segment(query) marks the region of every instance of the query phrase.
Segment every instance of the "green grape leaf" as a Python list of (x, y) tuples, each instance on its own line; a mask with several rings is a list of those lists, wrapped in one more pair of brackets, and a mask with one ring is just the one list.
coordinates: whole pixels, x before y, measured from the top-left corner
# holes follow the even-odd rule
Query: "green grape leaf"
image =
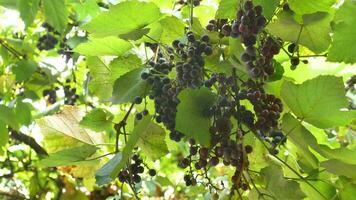
[(356, 117), (356, 112), (352, 111), (341, 111), (341, 109), (348, 107), (348, 102), (345, 96), (345, 91), (342, 78), (340, 78), (333, 76), (319, 76), (315, 78), (304, 82), (298, 85), (288, 81), (285, 81), (282, 86), (281, 92), (281, 96), (285, 102), (297, 117), (311, 124), (320, 128), (328, 128), (336, 126), (341, 126), (347, 124)]
[(164, 129), (158, 125), (152, 122), (151, 122), (148, 127), (146, 131), (142, 134), (141, 134), (139, 139), (138, 141), (138, 145), (142, 150), (143, 154), (145, 154), (145, 155), (153, 160), (159, 159), (160, 158), (168, 153), (168, 149), (167, 145), (165, 141), (166, 134)]
[(141, 135), (147, 132), (149, 128), (151, 121), (150, 117), (146, 116), (141, 120), (138, 123), (134, 128), (134, 130), (132, 131), (128, 140), (122, 151), (118, 153), (101, 168), (95, 173), (96, 183), (99, 185), (103, 185), (108, 183), (114, 180), (118, 175), (120, 171), (124, 168), (127, 163), (127, 162), (131, 155), (132, 151), (136, 145)]
[(160, 37), (160, 41), (164, 43), (170, 44), (172, 41), (183, 36), (181, 35), (184, 35), (184, 28), (186, 27), (184, 23), (179, 19), (173, 16), (168, 16), (162, 19), (158, 22), (162, 28), (162, 32)]
[(108, 100), (112, 95), (113, 87), (115, 82), (119, 77), (133, 69), (143, 66), (142, 65), (141, 61), (136, 55), (130, 54), (126, 56), (121, 56), (115, 59), (108, 65), (105, 64), (104, 61), (97, 57), (87, 57), (87, 64), (89, 68), (91, 79), (89, 83), (89, 88), (91, 93), (96, 96), (101, 100)]
[(27, 27), (31, 25), (35, 19), (39, 8), (40, 0), (19, 0), (18, 5), (18, 9), (20, 13), (20, 15), (26, 26)]
[(16, 9), (18, 4), (18, 0), (0, 0), (0, 6), (2, 6), (6, 8), (15, 9)]
[(356, 179), (356, 165), (348, 164), (336, 159), (332, 159), (330, 160), (329, 160), (321, 162), (321, 167), (324, 167), (328, 172), (339, 175), (349, 177), (353, 179)]
[(158, 20), (161, 15), (159, 8), (153, 3), (142, 2), (135, 0), (130, 1), (125, 1), (111, 7), (108, 12), (104, 12), (96, 17), (90, 23), (86, 24), (83, 28), (90, 33), (95, 37), (116, 36), (134, 31), (134, 30), (143, 28), (148, 25), (157, 20)]
[(275, 11), (279, 5), (280, 1), (278, 0), (253, 0), (255, 6), (256, 5), (261, 5), (263, 8), (263, 16), (264, 16), (268, 19), (272, 19), (272, 18), (275, 13)]
[(356, 195), (356, 184), (351, 180), (345, 177), (340, 176), (336, 183), (338, 186), (338, 192), (340, 200), (348, 200), (354, 198)]
[(92, 145), (103, 144), (103, 138), (102, 134), (94, 132), (88, 129), (81, 128), (79, 123), (84, 115), (84, 112), (77, 107), (73, 106), (65, 106), (61, 112), (50, 116), (47, 116), (36, 121), (38, 124), (44, 137), (44, 142), (46, 150), (50, 153), (58, 151), (63, 149), (81, 146), (84, 144)]
[(44, 13), (47, 24), (48, 23), (56, 30), (61, 33), (64, 31), (67, 26), (69, 14), (65, 4), (65, 0), (43, 0), (44, 9)]
[(94, 108), (96, 109), (91, 110), (88, 114), (84, 116), (80, 123), (79, 123), (82, 127), (91, 129), (92, 130), (98, 132), (108, 130), (113, 127), (113, 123), (112, 121), (114, 117), (114, 115), (108, 111), (104, 109), (98, 108)]
[(301, 156), (303, 156), (315, 169), (317, 166), (317, 160), (309, 150), (311, 148), (322, 156), (329, 159), (336, 159), (341, 161), (347, 164), (356, 165), (356, 159), (354, 155), (356, 154), (356, 149), (350, 149), (343, 147), (335, 149), (332, 149), (326, 145), (318, 144), (317, 140), (312, 133), (303, 126), (298, 120), (288, 113), (283, 116), (282, 123), (282, 129), (287, 136), (288, 140), (295, 144), (297, 146)]
[[(327, 13), (317, 13), (313, 14), (303, 15), (303, 23), (301, 24), (295, 21), (291, 12), (282, 12), (278, 15), (278, 19), (267, 26), (267, 28), (270, 32), (272, 34), (281, 38), (285, 41), (296, 42), (297, 40), (299, 44), (303, 45), (316, 53), (320, 53), (326, 50), (329, 46), (331, 42), (330, 34), (331, 32), (330, 21), (332, 20), (332, 16)], [(299, 32), (301, 34), (298, 41)]]
[(221, 0), (219, 4), (218, 8), (216, 12), (216, 18), (223, 19), (235, 19), (239, 4), (240, 4), (240, 0)]
[(83, 21), (89, 18), (95, 17), (100, 11), (100, 9), (98, 5), (97, 4), (96, 0), (87, 0), (83, 3), (72, 3), (72, 5), (77, 15), (78, 21)]
[(149, 33), (150, 29), (148, 28), (144, 28), (140, 29), (134, 30), (128, 33), (122, 34), (119, 35), (120, 38), (127, 40), (138, 40), (148, 33)]
[(53, 153), (49, 154), (49, 156), (41, 160), (38, 164), (39, 166), (44, 167), (53, 167), (71, 165), (76, 165), (78, 162), (85, 161), (85, 159), (91, 156), (95, 153), (98, 148), (94, 146), (88, 145), (82, 145), (84, 146), (70, 148), (66, 149)]
[(30, 103), (26, 103), (19, 101), (16, 103), (15, 112), (15, 113), (19, 123), (23, 125), (30, 125), (32, 122), (32, 116), (31, 111), (33, 108), (31, 104)]
[(314, 1), (306, 0), (288, 0), (289, 5), (292, 10), (297, 13), (301, 15), (314, 13), (319, 12), (328, 12), (333, 8), (331, 7), (335, 4), (336, 0), (318, 0)]
[(210, 142), (210, 136), (209, 129), (211, 125), (211, 119), (203, 115), (204, 111), (213, 105), (216, 98), (214, 94), (208, 89), (204, 87), (197, 89), (186, 89), (180, 92), (178, 98), (180, 101), (177, 108), (176, 123), (176, 130), (181, 132), (187, 136), (195, 139), (199, 143), (205, 146), (209, 146)]
[(5, 123), (2, 121), (0, 121), (0, 154), (2, 150), (1, 151), (1, 147), (2, 147), (6, 145), (9, 139), (9, 132), (7, 128)]
[(136, 96), (141, 96), (141, 97), (145, 96), (147, 92), (148, 92), (150, 87), (147, 82), (141, 79), (141, 73), (148, 70), (140, 68), (137, 68), (125, 74), (120, 77), (115, 81), (111, 100), (113, 104), (118, 104), (132, 102)]
[(356, 29), (353, 27), (356, 22), (355, 12), (356, 6), (356, 2), (348, 0), (337, 10), (336, 14), (335, 19), (337, 23), (334, 28), (333, 41), (330, 48), (327, 60), (335, 62), (356, 63), (356, 50), (354, 45), (349, 44), (356, 44)]
[(28, 80), (36, 70), (38, 67), (37, 63), (31, 60), (21, 60), (13, 66), (12, 70), (15, 75), (16, 79), (16, 81), (20, 82)]
[(102, 56), (107, 55), (120, 56), (122, 55), (132, 48), (132, 44), (129, 42), (113, 36), (108, 36), (110, 37), (100, 38), (89, 38), (89, 41), (84, 43), (79, 44), (74, 50), (75, 51), (82, 54), (89, 56)]
[(298, 182), (290, 180), (285, 179), (283, 176), (283, 172), (281, 167), (277, 165), (271, 165), (261, 170), (261, 177), (262, 175), (267, 190), (277, 199), (299, 200), (307, 196), (302, 192), (302, 191)]
[(16, 115), (14, 111), (10, 108), (4, 105), (0, 105), (0, 121), (1, 121), (8, 125), (12, 128), (16, 130), (19, 130), (20, 126)]
[(288, 113), (283, 116), (282, 121), (282, 129), (288, 140), (298, 147), (297, 152), (298, 156), (302, 157), (312, 168), (318, 168), (319, 164), (319, 162), (315, 155), (310, 151), (309, 146), (315, 147), (317, 146), (317, 142), (313, 135), (311, 135), (308, 131), (298, 120), (294, 118), (291, 114)]

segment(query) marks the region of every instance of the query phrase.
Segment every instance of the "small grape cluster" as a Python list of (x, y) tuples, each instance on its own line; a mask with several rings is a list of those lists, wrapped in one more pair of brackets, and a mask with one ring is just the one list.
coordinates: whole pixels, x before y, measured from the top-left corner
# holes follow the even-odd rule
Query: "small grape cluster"
[[(171, 60), (164, 59), (162, 52), (157, 53), (157, 62), (152, 61), (149, 63), (150, 71), (141, 73), (141, 78), (149, 83), (152, 87), (149, 98), (154, 100), (155, 106), (155, 110), (157, 114), (156, 119), (157, 123), (163, 123), (167, 129), (171, 131), (170, 136), (172, 140), (178, 141), (182, 138), (183, 134), (175, 130), (175, 117), (177, 112), (176, 108), (179, 102), (177, 96), (180, 91), (180, 88), (175, 86), (171, 79), (167, 76), (172, 70), (174, 66)], [(142, 118), (143, 113), (137, 113), (136, 118)], [(140, 100), (137, 97), (136, 100)], [(172, 57), (171, 55), (168, 57)]]
[(258, 35), (260, 34), (266, 23), (266, 18), (262, 14), (263, 10), (261, 6), (254, 6), (252, 1), (246, 1), (244, 5), (244, 9), (240, 10), (237, 15), (237, 20), (233, 22), (231, 34), (232, 37), (241, 37), (241, 42), (245, 45), (246, 49), (241, 55), (241, 61), (245, 63), (249, 72), (250, 76), (253, 78), (259, 78), (266, 79), (270, 76), (274, 74), (275, 70), (274, 69), (273, 57), (278, 54), (281, 48), (281, 43), (275, 39), (270, 36), (263, 35), (261, 40), (261, 44), (258, 49), (255, 46), (257, 42)]
[(266, 141), (268, 141), (271, 145), (270, 153), (274, 155), (278, 154), (279, 152), (277, 148), (280, 145), (282, 145), (286, 143), (286, 136), (280, 131), (276, 130), (272, 130), (271, 132), (270, 130), (269, 137), (271, 139), (267, 139), (266, 137)]
[(262, 14), (264, 9), (260, 6), (254, 6), (252, 2), (252, 1), (249, 0), (244, 3), (243, 8), (238, 11), (236, 16), (236, 20), (234, 20), (231, 26), (231, 32), (230, 36), (233, 37), (237, 37), (241, 36), (241, 42), (247, 46), (250, 46), (255, 44), (257, 40), (257, 36), (265, 26), (267, 21), (265, 17)]
[(49, 24), (45, 23), (42, 26), (47, 29), (47, 33), (46, 34), (41, 36), (38, 41), (37, 46), (37, 47), (40, 51), (45, 50), (50, 50), (54, 48), (58, 43), (58, 39), (54, 36), (60, 34), (54, 30)]
[(65, 42), (67, 42), (65, 38), (60, 44), (60, 50), (59, 48), (58, 53), (62, 55), (65, 58), (66, 62), (67, 64), (68, 62), (72, 57), (74, 53), (73, 54), (73, 49)]
[(213, 19), (209, 21), (206, 27), (207, 30), (211, 32), (218, 32), (219, 37), (221, 38), (225, 37), (230, 36), (231, 32), (231, 26), (228, 20), (229, 19)]
[(182, 60), (176, 64), (178, 86), (184, 88), (195, 88), (200, 87), (203, 83), (203, 76), (204, 76), (203, 72), (205, 63), (204, 61), (203, 54), (207, 55), (211, 55), (213, 52), (212, 46), (209, 43), (210, 39), (207, 35), (203, 35), (198, 41), (193, 34), (190, 30), (186, 35), (188, 42), (186, 45), (178, 40), (173, 41), (172, 45), (175, 49), (178, 55), (180, 55)]
[(193, 6), (199, 6), (202, 0), (178, 0), (177, 3), (181, 5), (187, 5), (191, 3), (192, 3)]
[(255, 113), (256, 113), (257, 119), (257, 120), (254, 126), (258, 130), (262, 131), (263, 133), (267, 133), (278, 126), (278, 119), (280, 118), (280, 114), (283, 110), (283, 106), (281, 100), (273, 95), (269, 94), (267, 94), (261, 89), (259, 90), (249, 90), (247, 93), (247, 99), (253, 104)]
[[(65, 96), (64, 103), (67, 105), (75, 105), (76, 101), (79, 99), (79, 95), (77, 93), (76, 95), (77, 89), (75, 88), (70, 88), (72, 87), (68, 84), (63, 87)], [(70, 83), (70, 80), (66, 80), (67, 83)]]
[(45, 99), (51, 104), (52, 104), (56, 103), (57, 99), (57, 93), (56, 91), (60, 88), (55, 87), (57, 88), (51, 89), (47, 89), (43, 90), (43, 93), (42, 94)]
[[(142, 179), (141, 177), (142, 175), (140, 174), (144, 173), (146, 165), (144, 164), (142, 159), (140, 158), (138, 154), (134, 154), (131, 159), (130, 161), (130, 165), (126, 168), (120, 171), (118, 177), (120, 181), (120, 182), (135, 183), (140, 183)], [(156, 174), (156, 170), (150, 168), (148, 172), (150, 176), (155, 176)]]

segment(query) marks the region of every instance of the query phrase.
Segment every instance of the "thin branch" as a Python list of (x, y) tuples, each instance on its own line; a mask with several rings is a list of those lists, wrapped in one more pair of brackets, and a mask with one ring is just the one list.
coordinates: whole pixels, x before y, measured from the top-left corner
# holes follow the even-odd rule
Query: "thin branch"
[(48, 154), (46, 150), (39, 144), (37, 143), (35, 139), (28, 135), (24, 134), (20, 132), (17, 132), (13, 130), (11, 130), (11, 135), (10, 133), (11, 138), (12, 138), (21, 142), (22, 142), (27, 145), (37, 153), (39, 157), (44, 157), (48, 156)]

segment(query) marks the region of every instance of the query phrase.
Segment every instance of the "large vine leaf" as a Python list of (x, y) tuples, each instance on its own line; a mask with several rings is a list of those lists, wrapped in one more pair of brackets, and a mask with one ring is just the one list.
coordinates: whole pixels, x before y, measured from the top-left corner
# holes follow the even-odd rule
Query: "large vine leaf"
[(17, 81), (21, 82), (29, 79), (36, 70), (38, 66), (37, 63), (31, 60), (21, 60), (13, 66), (12, 70), (15, 75)]
[(142, 150), (142, 151), (145, 155), (153, 160), (159, 159), (160, 158), (168, 153), (168, 148), (165, 139), (166, 134), (164, 129), (158, 125), (152, 122), (148, 125), (147, 129), (144, 133), (140, 135), (140, 137), (138, 141), (138, 145)]
[(153, 3), (142, 2), (137, 0), (128, 1), (122, 2), (116, 5), (111, 7), (108, 12), (104, 12), (95, 18), (89, 23), (83, 27), (86, 31), (90, 32), (93, 36), (97, 37), (112, 36), (117, 36), (123, 34), (128, 33), (137, 29), (140, 29), (159, 19), (161, 15), (159, 8)]
[(352, 178), (352, 179), (356, 179), (356, 165), (348, 164), (336, 159), (330, 159), (332, 160), (328, 160), (321, 163), (321, 167), (327, 168), (326, 169), (326, 170), (334, 174), (335, 174)]
[(130, 54), (126, 56), (121, 56), (115, 59), (108, 65), (105, 64), (103, 60), (98, 57), (87, 57), (87, 64), (89, 68), (91, 80), (90, 79), (89, 86), (90, 92), (94, 95), (98, 97), (102, 100), (108, 100), (112, 96), (113, 86), (115, 81), (122, 75), (128, 72), (132, 69), (138, 68), (142, 65), (140, 60), (136, 55)]
[[(316, 161), (313, 155), (309, 149), (311, 148), (322, 156), (329, 159), (336, 159), (347, 164), (356, 165), (356, 159), (355, 157), (356, 153), (356, 149), (351, 149), (343, 147), (335, 149), (331, 149), (331, 148), (325, 145), (318, 144), (316, 139), (311, 132), (304, 127), (301, 123), (290, 114), (284, 114), (282, 121), (283, 121), (282, 126), (283, 131), (287, 134), (288, 139), (297, 146), (299, 151), (301, 151), (302, 155), (309, 161), (313, 164), (312, 161)], [(315, 167), (317, 163), (314, 163)]]
[(132, 44), (127, 41), (124, 40), (117, 37), (111, 36), (103, 38), (89, 38), (89, 42), (82, 43), (75, 48), (74, 51), (89, 56), (102, 56), (107, 55), (120, 56), (122, 55), (132, 48)]
[(47, 116), (36, 121), (41, 129), (41, 132), (44, 136), (44, 141), (46, 149), (49, 153), (55, 152), (63, 149), (81, 146), (84, 144), (95, 145), (103, 143), (103, 139), (101, 134), (92, 131), (88, 129), (82, 128), (80, 127), (79, 123), (84, 115), (84, 113), (79, 108), (72, 106), (65, 106), (61, 112), (50, 116)]
[(336, 126), (346, 125), (352, 120), (356, 118), (356, 112), (341, 111), (341, 109), (348, 107), (348, 102), (345, 96), (345, 91), (342, 78), (331, 76), (319, 76), (315, 78), (298, 85), (288, 81), (285, 81), (282, 86), (281, 92), (281, 96), (285, 102), (297, 117), (320, 128), (328, 128)]
[(149, 87), (150, 87), (146, 81), (142, 80), (141, 75), (142, 72), (146, 71), (146, 69), (137, 68), (123, 75), (115, 81), (112, 96), (112, 100), (111, 98), (112, 103), (117, 104), (132, 102), (136, 96), (143, 96), (149, 91)]
[(197, 142), (208, 147), (210, 143), (210, 136), (209, 129), (211, 125), (210, 117), (203, 116), (204, 111), (212, 106), (216, 98), (212, 92), (208, 89), (204, 87), (197, 89), (186, 89), (180, 92), (178, 98), (180, 101), (177, 108), (176, 123), (176, 129), (186, 135), (186, 136), (194, 138)]
[(282, 121), (282, 129), (285, 135), (287, 135), (288, 141), (290, 141), (295, 145), (297, 146), (297, 153), (299, 157), (304, 158), (306, 164), (307, 164), (313, 168), (318, 168), (319, 166), (319, 162), (315, 155), (310, 151), (309, 146), (311, 146), (316, 147), (317, 145), (316, 139), (310, 134), (308, 134), (308, 132), (297, 119), (296, 119), (290, 114), (288, 113), (283, 116)]
[(96, 182), (99, 186), (100, 185), (106, 184), (114, 180), (118, 175), (121, 169), (123, 169), (127, 163), (127, 162), (131, 155), (132, 151), (136, 145), (141, 135), (146, 133), (149, 129), (151, 121), (151, 117), (146, 117), (139, 121), (139, 122), (131, 133), (129, 138), (122, 151), (118, 153), (101, 168), (97, 171), (95, 176), (96, 178)]
[(279, 0), (253, 0), (254, 4), (257, 5), (261, 5), (263, 8), (263, 17), (264, 15), (267, 19), (271, 19), (275, 13), (275, 11), (277, 8), (280, 2)]
[(65, 0), (43, 0), (44, 10), (44, 14), (47, 22), (56, 30), (61, 33), (64, 31), (67, 26), (68, 20), (68, 16), (69, 14), (65, 4)]
[(0, 121), (4, 122), (5, 124), (10, 126), (12, 128), (16, 130), (19, 130), (20, 126), (15, 113), (14, 110), (4, 105), (0, 105)]
[(43, 167), (52, 167), (70, 165), (76, 165), (78, 162), (85, 161), (85, 159), (91, 156), (95, 153), (98, 148), (94, 146), (88, 145), (83, 145), (83, 146), (66, 149), (50, 154), (47, 158), (42, 159), (38, 164)]
[(300, 188), (299, 183), (295, 181), (285, 179), (283, 176), (283, 172), (281, 167), (277, 165), (271, 165), (261, 170), (261, 174), (263, 178), (266, 188), (276, 199), (281, 199), (298, 200), (302, 199), (307, 196), (302, 192)]
[(18, 5), (18, 9), (20, 13), (20, 15), (26, 26), (26, 27), (30, 26), (33, 22), (37, 14), (39, 8), (40, 0), (19, 0)]
[(354, 27), (356, 20), (355, 12), (356, 8), (356, 2), (354, 1), (347, 0), (337, 11), (335, 15), (335, 20), (337, 23), (334, 28), (333, 41), (328, 54), (328, 60), (336, 62), (355, 63), (356, 61), (356, 39), (355, 34), (356, 36), (356, 30)]
[(158, 22), (162, 28), (162, 31), (160, 39), (163, 43), (165, 43), (169, 44), (175, 39), (182, 37), (183, 34), (184, 36), (184, 32), (185, 24), (180, 21), (177, 17), (172, 16), (168, 16), (162, 19)]
[(232, 19), (236, 18), (236, 14), (239, 7), (240, 0), (221, 0), (219, 4), (219, 6), (216, 13), (216, 18), (225, 19)]
[(288, 0), (289, 5), (292, 10), (297, 13), (301, 15), (314, 13), (317, 12), (329, 12), (332, 8), (333, 4), (337, 1), (335, 0), (318, 0), (314, 1), (306, 0)]
[[(331, 42), (330, 33), (331, 32), (330, 21), (332, 20), (332, 16), (327, 13), (317, 13), (313, 14), (303, 15), (303, 23), (301, 24), (295, 21), (291, 12), (281, 12), (278, 16), (277, 20), (269, 24), (267, 28), (272, 34), (281, 38), (286, 41), (294, 42), (299, 41), (299, 44), (303, 45), (307, 47), (316, 53), (320, 53), (326, 50), (329, 46)], [(299, 32), (301, 34), (298, 41)]]
[(80, 121), (80, 125), (85, 128), (88, 128), (94, 131), (100, 132), (101, 131), (109, 130), (113, 125), (113, 123), (112, 121), (114, 117), (114, 115), (105, 109), (96, 108), (92, 110), (88, 113), (88, 114), (84, 116), (82, 120)]

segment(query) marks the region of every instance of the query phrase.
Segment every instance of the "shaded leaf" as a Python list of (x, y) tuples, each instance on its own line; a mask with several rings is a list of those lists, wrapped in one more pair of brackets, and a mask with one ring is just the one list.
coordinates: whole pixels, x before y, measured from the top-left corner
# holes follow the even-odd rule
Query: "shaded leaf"
[(203, 87), (198, 89), (186, 89), (180, 92), (178, 98), (180, 101), (177, 108), (176, 123), (176, 130), (181, 132), (187, 136), (195, 139), (199, 143), (208, 147), (210, 143), (210, 136), (209, 129), (211, 125), (210, 117), (203, 116), (204, 111), (212, 106), (215, 100), (215, 96), (208, 88)]
[(298, 200), (302, 199), (307, 196), (301, 191), (301, 190), (298, 182), (290, 180), (284, 179), (282, 169), (280, 166), (276, 165), (271, 165), (261, 170), (261, 174), (263, 178), (266, 188), (276, 199), (281, 199)]
[(331, 173), (344, 176), (349, 177), (353, 179), (356, 179), (356, 165), (351, 165), (335, 159), (331, 159), (323, 162), (321, 162), (321, 167), (325, 167), (324, 168)]
[(143, 154), (145, 154), (145, 155), (153, 160), (159, 159), (160, 158), (168, 153), (168, 148), (165, 139), (166, 133), (165, 135), (165, 130), (158, 125), (152, 122), (151, 122), (148, 127), (146, 131), (140, 135), (140, 137), (138, 141), (138, 145), (142, 150)]
[(111, 98), (112, 103), (117, 104), (132, 102), (133, 102), (135, 97), (139, 96), (143, 97), (149, 90), (149, 86), (146, 81), (142, 80), (141, 75), (142, 72), (146, 71), (146, 69), (137, 68), (123, 75), (115, 81), (113, 90), (112, 99)]
[(40, 0), (19, 0), (18, 3), (18, 9), (20, 13), (20, 15), (26, 26), (26, 27), (30, 26), (33, 22), (37, 14), (39, 8)]
[(68, 11), (65, 4), (65, 0), (43, 0), (44, 9), (44, 13), (46, 20), (46, 22), (50, 24), (54, 29), (61, 33), (64, 31), (67, 26), (68, 20)]
[(104, 109), (96, 108), (92, 110), (85, 116), (83, 118), (80, 122), (80, 125), (85, 128), (89, 128), (90, 129), (98, 132), (110, 129), (113, 125), (113, 123), (112, 121), (114, 117), (113, 114), (106, 110)]
[(77, 162), (85, 161), (85, 159), (91, 156), (95, 153), (98, 148), (94, 146), (88, 145), (84, 145), (79, 147), (70, 148), (53, 153), (49, 154), (49, 156), (48, 157), (41, 160), (40, 159), (39, 165), (43, 167), (52, 167), (68, 165), (76, 165)]
[[(320, 53), (326, 50), (329, 46), (331, 42), (330, 33), (331, 32), (330, 21), (332, 20), (332, 16), (327, 13), (318, 13), (306, 15), (303, 16), (303, 23), (301, 24), (295, 21), (291, 12), (282, 12), (278, 15), (278, 19), (267, 26), (267, 28), (272, 34), (281, 38), (285, 41), (295, 42), (298, 41), (300, 42), (298, 43), (307, 47), (316, 53)], [(300, 36), (298, 40), (299, 32)]]

